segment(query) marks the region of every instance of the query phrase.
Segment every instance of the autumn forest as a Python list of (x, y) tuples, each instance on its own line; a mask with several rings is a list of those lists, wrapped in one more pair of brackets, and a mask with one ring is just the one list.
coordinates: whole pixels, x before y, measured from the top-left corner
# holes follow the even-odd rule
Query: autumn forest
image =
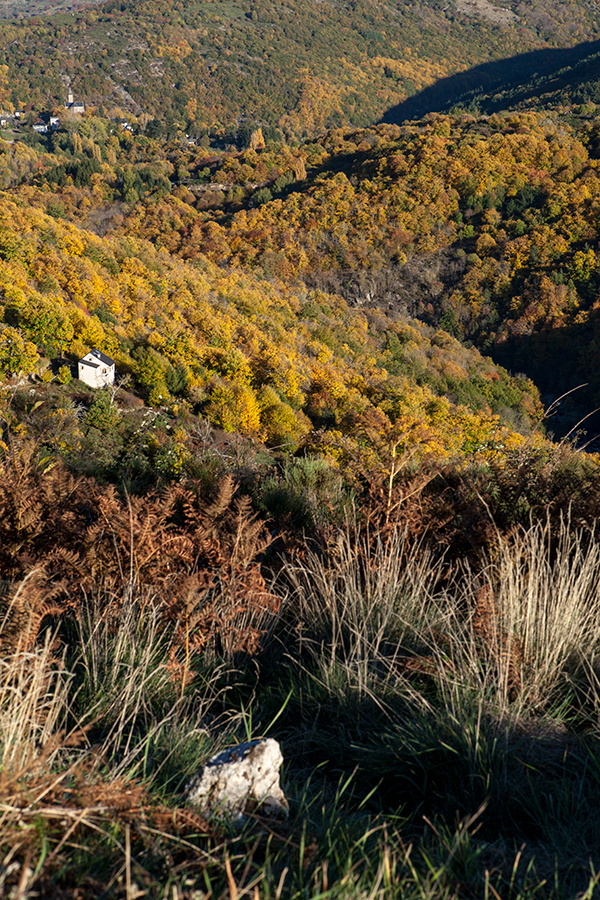
[[(600, 705), (600, 455), (600, 41), (594, 5), (580, 0), (356, 2), (135, 0), (67, 4), (56, 0), (0, 0), (0, 895), (8, 898), (242, 900), (592, 899), (599, 889)], [(224, 747), (274, 737), (283, 750), (282, 785), (290, 811), (277, 818), (255, 797), (239, 819), (189, 800), (189, 781)], [(83, 379), (80, 360), (92, 350), (115, 365), (115, 380), (95, 389)]]

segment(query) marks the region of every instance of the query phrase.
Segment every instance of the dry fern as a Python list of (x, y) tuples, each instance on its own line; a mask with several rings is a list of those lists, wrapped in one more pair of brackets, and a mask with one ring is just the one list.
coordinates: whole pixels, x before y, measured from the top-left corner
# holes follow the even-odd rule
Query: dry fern
[(84, 596), (104, 597), (104, 615), (116, 623), (125, 598), (135, 595), (140, 605), (159, 602), (164, 621), (174, 623), (175, 643), (186, 648), (186, 658), (209, 647), (227, 653), (256, 652), (268, 618), (277, 612), (280, 600), (267, 590), (258, 560), (270, 543), (270, 533), (254, 512), (249, 497), (241, 496), (231, 475), (216, 483), (211, 500), (204, 499), (200, 484), (177, 485), (165, 491), (123, 498), (113, 486), (102, 487), (90, 479), (72, 477), (60, 462), (49, 467), (38, 464), (35, 445), (26, 442), (19, 448), (11, 447), (0, 463), (0, 569), (15, 587), (0, 597), (0, 648), (7, 650), (33, 645), (44, 617), (77, 614)]

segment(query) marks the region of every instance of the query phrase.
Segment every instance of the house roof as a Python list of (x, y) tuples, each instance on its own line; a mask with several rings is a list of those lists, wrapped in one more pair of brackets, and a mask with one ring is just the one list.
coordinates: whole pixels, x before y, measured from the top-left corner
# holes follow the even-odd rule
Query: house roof
[(94, 357), (96, 359), (101, 363), (107, 366), (114, 366), (115, 364), (114, 360), (104, 354), (100, 351), (94, 348), (80, 361), (96, 365), (90, 357)]

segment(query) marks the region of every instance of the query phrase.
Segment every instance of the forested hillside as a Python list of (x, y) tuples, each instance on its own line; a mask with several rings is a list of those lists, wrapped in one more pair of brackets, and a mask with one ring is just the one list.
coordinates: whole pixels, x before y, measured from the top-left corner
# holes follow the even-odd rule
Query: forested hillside
[(333, 130), (322, 138), (294, 145), (265, 141), (259, 131), (255, 150), (215, 150), (119, 128), (96, 115), (70, 122), (46, 138), (3, 145), (0, 162), (2, 181), (28, 204), (99, 233), (140, 237), (184, 260), (208, 258), (221, 267), (249, 268), (260, 276), (341, 295), (351, 308), (376, 308), (442, 329), (517, 373), (525, 373), (541, 388), (546, 404), (580, 384), (589, 385), (571, 399), (571, 412), (553, 425), (562, 434), (600, 403), (600, 390), (595, 359), (598, 291), (600, 287), (597, 213), (599, 125), (591, 112), (554, 111), (479, 116), (432, 116), (416, 124)]
[[(0, 364), (5, 375), (37, 370), (40, 351), (48, 356), (83, 355), (91, 345), (113, 356), (121, 373), (130, 373), (151, 406), (171, 405), (200, 413), (226, 431), (253, 435), (274, 446), (322, 452), (359, 471), (361, 464), (385, 465), (391, 445), (412, 456), (496, 455), (498, 444), (506, 449), (524, 440), (508, 433), (507, 422), (526, 435), (542, 413), (534, 386), (524, 378), (516, 380), (473, 350), (466, 350), (453, 338), (417, 322), (351, 310), (339, 296), (259, 278), (235, 268), (225, 272), (199, 258), (194, 265), (177, 261), (145, 241), (130, 238), (105, 241), (3, 198), (0, 236), (0, 282), (3, 322)], [(76, 457), (90, 449), (78, 425), (77, 412), (65, 407), (55, 447)], [(116, 442), (115, 457), (123, 450)]]
[[(600, 584), (598, 415), (600, 404), (600, 137), (597, 9), (591, 0), (357, 2), (126, 0), (70, 5), (58, 0), (0, 0), (0, 896), (18, 900), (312, 900), (594, 900), (600, 883)], [(261, 796), (243, 797), (239, 818), (190, 794), (188, 786), (218, 750), (265, 736), (281, 743), (283, 800), (274, 813)], [(117, 379), (97, 390), (85, 383), (77, 362), (92, 349)]]
[[(222, 265), (240, 265), (341, 293), (353, 307), (375, 307), (418, 318), (479, 347), (516, 371), (525, 371), (540, 385), (549, 400), (586, 381), (590, 386), (580, 399), (587, 413), (600, 404), (600, 388), (595, 357), (599, 281), (598, 240), (598, 123), (588, 116), (568, 122), (562, 114), (530, 113), (476, 118), (435, 116), (412, 126), (382, 126), (361, 131), (339, 130), (297, 149), (261, 154), (251, 151), (232, 157), (209, 174), (218, 187), (196, 191), (194, 177), (201, 165), (190, 151), (184, 163), (190, 176), (177, 196), (139, 203), (120, 227), (123, 233), (143, 234), (187, 259), (200, 252)], [(206, 211), (209, 196), (217, 203)]]
[(219, 132), (245, 123), (278, 129), (290, 138), (314, 134), (338, 125), (368, 126), (410, 96), (439, 79), (488, 61), (505, 59), (533, 49), (568, 47), (598, 38), (595, 9), (584, 2), (542, 4), (532, 0), (501, 6), (482, 0), (477, 5), (455, 0), (443, 5), (431, 0), (410, 4), (401, 2), (386, 6), (363, 0), (347, 4), (295, 0), (283, 7), (261, 0), (246, 7), (223, 0), (206, 3), (126, 0), (48, 18), (8, 19), (0, 25), (0, 65), (7, 65), (7, 80), (0, 89), (0, 106), (35, 108), (64, 104), (67, 85), (89, 105), (156, 119), (156, 129), (170, 131), (179, 124), (189, 133)]
[(565, 111), (574, 109), (576, 114), (593, 115), (600, 99), (600, 47), (597, 41), (579, 44), (572, 48), (535, 51), (513, 57), (508, 61), (500, 61), (479, 65), (467, 72), (447, 77), (388, 111), (383, 118), (391, 122), (420, 117), (432, 111), (441, 112), (461, 111), (477, 114), (511, 110), (517, 111), (561, 108)]

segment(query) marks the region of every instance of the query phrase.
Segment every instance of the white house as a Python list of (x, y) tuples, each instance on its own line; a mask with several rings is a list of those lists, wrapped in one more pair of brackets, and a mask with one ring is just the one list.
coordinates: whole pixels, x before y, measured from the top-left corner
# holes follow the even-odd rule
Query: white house
[(97, 349), (92, 349), (87, 355), (78, 361), (78, 376), (81, 381), (93, 388), (103, 387), (109, 384), (113, 384), (115, 377), (115, 362), (110, 358)]

